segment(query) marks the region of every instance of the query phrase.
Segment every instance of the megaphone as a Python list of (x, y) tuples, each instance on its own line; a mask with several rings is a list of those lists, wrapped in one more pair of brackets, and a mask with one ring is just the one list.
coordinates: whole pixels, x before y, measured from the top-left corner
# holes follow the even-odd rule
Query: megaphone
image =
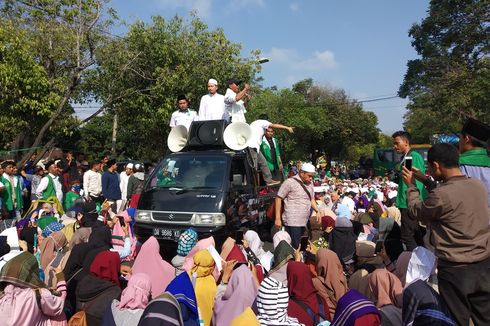
[(233, 150), (241, 150), (247, 148), (249, 142), (252, 135), (252, 131), (250, 126), (246, 123), (242, 122), (233, 122), (225, 129), (223, 137), (225, 142), (226, 146)]
[(182, 125), (178, 125), (172, 129), (168, 136), (167, 141), (168, 148), (173, 152), (178, 152), (182, 150), (187, 144), (187, 138), (188, 134), (187, 129), (186, 127)]

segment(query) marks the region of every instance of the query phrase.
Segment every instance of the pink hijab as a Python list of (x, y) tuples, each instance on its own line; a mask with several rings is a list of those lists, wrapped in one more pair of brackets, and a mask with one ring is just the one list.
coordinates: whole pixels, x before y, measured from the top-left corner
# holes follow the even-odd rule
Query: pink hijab
[(175, 276), (175, 268), (167, 262), (163, 260), (159, 253), (160, 247), (156, 237), (151, 236), (142, 246), (140, 251), (134, 262), (132, 269), (132, 274), (141, 273), (147, 274), (150, 278), (151, 282), (151, 289), (152, 297), (155, 298), (164, 292), (165, 289)]
[[(136, 242), (132, 234), (131, 230), (129, 231), (129, 235), (131, 246), (131, 251), (130, 255), (124, 258), (123, 261), (128, 261), (133, 260), (136, 256)], [(124, 231), (118, 219), (117, 221), (114, 225), (112, 231), (112, 235), (121, 237), (124, 239), (125, 235)], [(122, 248), (124, 245), (124, 240), (116, 239), (112, 239), (113, 246)], [(127, 222), (125, 215), (129, 217), (129, 216), (126, 211), (124, 211), (117, 215), (123, 216), (125, 220), (125, 223), (129, 223), (130, 219)], [(127, 214), (122, 214), (125, 213)]]
[(216, 299), (213, 311), (213, 316), (212, 320), (214, 325), (230, 325), (232, 320), (243, 312), (247, 307), (251, 307), (258, 293), (258, 289), (252, 274), (246, 265), (240, 265), (232, 274), (224, 294)]
[(206, 249), (210, 246), (215, 246), (215, 242), (213, 237), (212, 236), (207, 238), (199, 240), (186, 257), (183, 265), (183, 269), (188, 272), (191, 270), (194, 264), (193, 257), (198, 251)]
[(129, 279), (127, 287), (123, 291), (121, 295), (121, 300), (117, 307), (122, 310), (123, 309), (144, 309), (148, 303), (151, 290), (151, 281), (148, 275), (143, 273), (137, 273), (132, 275), (130, 279)]

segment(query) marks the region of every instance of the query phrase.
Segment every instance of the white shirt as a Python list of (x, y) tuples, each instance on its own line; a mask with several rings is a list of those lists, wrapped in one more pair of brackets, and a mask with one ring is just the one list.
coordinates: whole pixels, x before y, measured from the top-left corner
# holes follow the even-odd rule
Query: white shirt
[(260, 147), (265, 131), (272, 123), (266, 120), (256, 120), (256, 121), (251, 122), (250, 127), (252, 131), (252, 135), (250, 139), (249, 146), (251, 148), (255, 148), (258, 152), (260, 149)]
[(236, 101), (236, 93), (232, 89), (228, 88), (224, 96), (225, 108), (228, 113), (231, 117), (231, 122), (246, 122), (245, 116), (246, 110), (243, 100)]
[(187, 112), (182, 112), (179, 110), (177, 110), (173, 112), (170, 120), (170, 124), (169, 124), (171, 128), (175, 127), (179, 125), (182, 125), (186, 127), (188, 131), (192, 122), (198, 120), (198, 116), (196, 111), (187, 108)]
[(219, 120), (223, 119), (227, 120), (229, 118), (228, 114), (225, 110), (224, 96), (220, 94), (216, 93), (213, 95), (209, 94), (205, 95), (201, 98), (199, 110), (198, 114), (200, 121), (207, 120)]
[(102, 179), (101, 174), (92, 170), (89, 170), (84, 173), (83, 178), (83, 185), (84, 193), (87, 197), (90, 196), (98, 196), (101, 194), (102, 190)]
[(124, 171), (120, 173), (120, 182), (121, 198), (126, 199), (127, 195), (127, 186), (129, 178), (129, 177), (126, 172), (127, 171)]
[[(59, 176), (56, 176), (50, 173), (48, 174), (53, 180), (53, 182), (56, 193), (56, 196), (60, 202), (61, 203), (63, 203), (63, 195), (62, 186), (59, 180)], [(43, 191), (46, 190), (47, 186), (48, 186), (49, 180), (48, 176), (44, 176), (41, 180), (38, 186), (35, 191), (38, 198), (42, 198), (43, 196)]]

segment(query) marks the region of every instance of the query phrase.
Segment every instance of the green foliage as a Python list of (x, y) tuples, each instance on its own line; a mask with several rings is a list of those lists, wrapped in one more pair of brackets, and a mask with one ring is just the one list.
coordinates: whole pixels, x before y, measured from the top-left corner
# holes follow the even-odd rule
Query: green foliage
[(276, 136), (280, 139), (281, 145), (288, 159), (306, 159), (314, 161), (324, 152), (330, 158), (345, 159), (357, 161), (361, 155), (372, 155), (372, 150), (369, 146), (358, 150), (359, 146), (366, 144), (375, 144), (378, 140), (377, 117), (371, 112), (363, 111), (362, 106), (346, 96), (344, 90), (332, 89), (315, 85), (311, 79), (306, 79), (293, 85), (292, 90), (286, 89), (277, 91), (269, 89), (260, 92), (254, 96), (247, 118), (251, 122), (262, 113), (267, 113), (271, 122), (295, 127), (295, 133), (291, 135), (285, 132), (277, 132)]
[(31, 129), (40, 128), (40, 124), (53, 112), (59, 97), (56, 93), (51, 91), (50, 82), (45, 70), (37, 63), (33, 53), (33, 45), (29, 38), (24, 31), (14, 28), (12, 22), (0, 19), (0, 112), (0, 128), (2, 132), (0, 138), (0, 147), (7, 147), (14, 141), (19, 134), (29, 134)]
[(413, 134), (426, 142), (427, 136), (436, 133), (457, 131), (467, 117), (473, 117), (488, 122), (490, 118), (488, 107), (490, 100), (490, 37), (490, 2), (486, 0), (443, 0), (441, 1), (431, 1), (429, 15), (419, 24), (412, 25), (409, 34), (412, 38), (412, 44), (422, 58), (409, 61), (404, 81), (399, 90), (400, 96), (410, 98), (408, 113), (405, 118), (405, 127), (411, 130)]
[[(8, 97), (3, 94), (0, 103), (3, 112), (7, 113), (3, 117), (12, 127), (8, 136), (0, 146), (5, 146), (10, 142), (10, 147), (36, 147), (48, 141), (48, 137), (62, 138), (70, 135), (76, 122), (72, 115), (73, 111), (71, 104), (77, 101), (77, 95), (85, 78), (84, 74), (95, 62), (93, 53), (107, 37), (104, 31), (111, 24), (112, 12), (102, 10), (106, 0), (66, 0), (62, 1), (48, 0), (29, 2), (7, 0), (1, 3), (0, 14), (3, 38), (0, 42), (0, 46), (7, 55), (0, 58), (0, 62), (5, 63), (4, 75), (12, 77), (2, 79), (0, 87), (22, 92)], [(24, 159), (28, 158), (34, 150), (24, 154)]]

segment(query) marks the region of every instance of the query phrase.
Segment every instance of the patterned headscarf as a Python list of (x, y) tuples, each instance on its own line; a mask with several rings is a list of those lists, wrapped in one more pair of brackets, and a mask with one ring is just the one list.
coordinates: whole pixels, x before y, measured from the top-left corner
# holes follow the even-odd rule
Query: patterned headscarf
[(180, 256), (187, 256), (192, 249), (196, 244), (197, 243), (198, 235), (196, 231), (190, 228), (189, 228), (181, 234), (178, 241), (177, 254)]
[(50, 236), (53, 232), (56, 232), (61, 230), (65, 227), (64, 226), (63, 224), (56, 221), (49, 224), (44, 228), (42, 232), (42, 236), (46, 238)]
[(34, 255), (28, 252), (23, 252), (7, 262), (1, 270), (0, 275), (0, 282), (7, 282), (22, 288), (43, 288), (47, 286), (40, 280), (38, 263)]

